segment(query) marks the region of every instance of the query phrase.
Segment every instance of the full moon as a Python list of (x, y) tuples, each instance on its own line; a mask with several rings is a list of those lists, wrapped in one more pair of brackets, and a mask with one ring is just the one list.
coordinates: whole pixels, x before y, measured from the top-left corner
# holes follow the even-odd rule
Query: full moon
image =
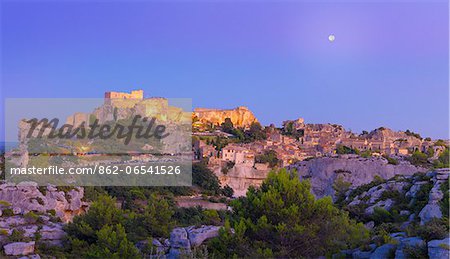
[(334, 34), (330, 34), (328, 37), (328, 39), (331, 43), (332, 42), (336, 39), (335, 38)]

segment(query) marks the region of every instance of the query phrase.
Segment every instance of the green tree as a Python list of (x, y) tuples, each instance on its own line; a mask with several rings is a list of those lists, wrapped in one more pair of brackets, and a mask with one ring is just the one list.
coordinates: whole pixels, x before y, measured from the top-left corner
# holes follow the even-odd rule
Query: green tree
[(225, 118), (225, 120), (221, 125), (221, 127), (222, 131), (228, 133), (233, 134), (234, 130), (234, 126), (230, 118)]
[(192, 169), (192, 178), (193, 184), (197, 185), (205, 190), (212, 192), (213, 194), (217, 194), (219, 192), (220, 188), (219, 180), (215, 174), (209, 169), (205, 163), (201, 162), (193, 164)]
[(450, 167), (449, 164), (449, 159), (450, 155), (449, 152), (449, 148), (445, 148), (444, 152), (441, 153), (436, 161), (434, 161), (434, 167), (437, 168), (446, 168)]
[(424, 166), (428, 164), (428, 156), (425, 154), (419, 151), (414, 151), (412, 155), (408, 158), (408, 161), (412, 164), (418, 166)]
[(338, 154), (359, 154), (359, 152), (357, 148), (353, 149), (353, 148), (342, 145), (337, 145), (336, 152)]
[(88, 212), (84, 215), (75, 217), (72, 223), (68, 224), (66, 230), (69, 235), (78, 239), (87, 241), (88, 243), (92, 243), (96, 242), (97, 238), (97, 233), (103, 226), (108, 225), (114, 225), (122, 223), (124, 220), (124, 216), (123, 211), (116, 206), (116, 200), (106, 195), (100, 195), (97, 201), (93, 202)]
[(265, 139), (266, 137), (266, 135), (260, 123), (258, 122), (254, 122), (252, 123), (251, 123), (249, 131), (248, 129), (249, 141), (253, 141)]
[(123, 258), (141, 258), (140, 254), (138, 250), (132, 242), (128, 241), (125, 229), (121, 224), (118, 224), (113, 226), (107, 225), (103, 226), (100, 230), (96, 232), (97, 239), (96, 243), (91, 245), (87, 251), (85, 257), (92, 258), (111, 258), (116, 259)]
[(271, 172), (259, 189), (250, 188), (246, 196), (232, 202), (235, 235), (226, 234), (226, 226), (217, 241), (213, 242), (211, 246), (211, 252), (218, 257), (252, 257), (270, 254), (276, 257), (316, 257), (322, 255), (329, 255), (339, 250), (358, 245), (368, 239), (368, 232), (363, 225), (350, 220), (346, 212), (341, 211), (334, 206), (330, 197), (316, 200), (310, 192), (311, 184), (307, 181), (300, 181), (296, 175), (288, 173), (284, 168), (276, 172)]
[(277, 159), (277, 155), (276, 151), (272, 150), (265, 150), (264, 153), (255, 157), (255, 162), (260, 163), (268, 163), (271, 168), (272, 168), (278, 165), (279, 161), (278, 157)]
[(147, 205), (142, 212), (130, 215), (130, 219), (127, 225), (127, 229), (129, 229), (130, 235), (130, 239), (133, 241), (139, 241), (145, 239), (150, 236), (155, 237), (167, 237), (172, 229), (175, 223), (173, 219), (174, 209), (167, 200), (161, 197), (156, 196), (156, 194), (152, 194), (147, 200)]

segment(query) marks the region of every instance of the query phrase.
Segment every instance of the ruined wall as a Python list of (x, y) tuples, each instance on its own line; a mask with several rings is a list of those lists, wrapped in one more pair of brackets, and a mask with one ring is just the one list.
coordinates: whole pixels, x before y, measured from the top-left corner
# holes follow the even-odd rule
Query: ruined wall
[(254, 122), (258, 121), (252, 112), (246, 107), (241, 106), (234, 109), (214, 109), (196, 108), (194, 111), (195, 116), (203, 123), (212, 123), (215, 125), (219, 125), (224, 122), (226, 118), (230, 118), (234, 126), (239, 127), (248, 127)]
[(118, 92), (113, 92), (113, 91), (105, 93), (105, 99), (138, 99), (142, 100), (143, 98), (143, 90), (134, 90), (130, 92), (132, 93)]

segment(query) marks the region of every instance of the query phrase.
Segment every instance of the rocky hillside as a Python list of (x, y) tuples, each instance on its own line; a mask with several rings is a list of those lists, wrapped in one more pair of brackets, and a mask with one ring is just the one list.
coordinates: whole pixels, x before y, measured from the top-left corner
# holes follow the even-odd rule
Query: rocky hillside
[(330, 196), (334, 197), (334, 185), (338, 178), (354, 187), (369, 183), (374, 180), (376, 175), (384, 179), (388, 179), (397, 175), (403, 175), (407, 176), (419, 172), (424, 172), (428, 169), (414, 166), (405, 161), (400, 161), (397, 165), (391, 164), (384, 157), (377, 157), (365, 158), (354, 155), (342, 155), (338, 157), (323, 157), (299, 162), (289, 167), (290, 170), (295, 169), (301, 179), (310, 179), (312, 186), (312, 192), (317, 197)]
[(365, 223), (366, 227), (372, 230), (374, 236), (373, 243), (362, 249), (342, 251), (340, 255), (356, 258), (385, 258), (389, 257), (402, 258), (411, 258), (411, 253), (423, 258), (449, 258), (448, 222), (449, 212), (449, 169), (440, 169), (426, 173), (417, 173), (411, 176), (397, 176), (387, 180), (379, 178), (372, 182), (350, 190), (338, 192), (337, 199), (337, 205), (348, 211), (352, 217)]
[(62, 239), (66, 236), (62, 226), (69, 221), (75, 216), (85, 212), (89, 204), (83, 201), (84, 191), (81, 187), (63, 190), (53, 186), (39, 187), (34, 183), (27, 182), (16, 185), (9, 183), (0, 184), (0, 244), (3, 249), (3, 255), (10, 256), (28, 255), (28, 258), (41, 258), (34, 253), (42, 246), (62, 246)]

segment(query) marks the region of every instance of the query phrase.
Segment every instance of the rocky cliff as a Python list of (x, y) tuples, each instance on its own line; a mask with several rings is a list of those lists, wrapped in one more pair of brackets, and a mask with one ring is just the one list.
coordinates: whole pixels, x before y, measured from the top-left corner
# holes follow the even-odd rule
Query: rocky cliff
[(216, 167), (212, 170), (218, 177), (222, 186), (230, 186), (234, 191), (234, 196), (238, 197), (245, 196), (248, 189), (251, 186), (259, 187), (262, 183), (267, 177), (270, 170), (267, 166), (261, 164), (258, 167), (258, 169), (254, 167), (241, 165), (236, 165), (229, 169), (227, 173), (222, 172), (222, 167)]
[(369, 183), (373, 180), (376, 175), (384, 179), (388, 179), (396, 175), (412, 175), (417, 172), (425, 172), (427, 169), (414, 166), (408, 162), (402, 161), (397, 165), (389, 164), (387, 160), (383, 158), (364, 158), (357, 156), (344, 155), (339, 157), (327, 157), (317, 158), (306, 161), (299, 162), (289, 167), (292, 171), (294, 168), (302, 179), (310, 179), (312, 186), (312, 193), (317, 197), (330, 196), (334, 197), (334, 190), (333, 186), (339, 175), (342, 181), (350, 183), (354, 187)]
[(350, 212), (351, 216), (363, 222), (367, 228), (371, 229), (375, 236), (372, 244), (363, 250), (357, 249), (342, 251), (332, 258), (387, 258), (391, 257), (400, 258), (409, 258), (413, 255), (422, 258), (445, 259), (449, 258), (448, 217), (449, 169), (440, 169), (424, 173), (417, 173), (412, 176), (398, 176), (388, 180), (378, 180), (348, 191), (341, 198), (337, 205)]
[(35, 248), (41, 245), (48, 246), (61, 246), (66, 234), (63, 229), (64, 223), (71, 221), (74, 216), (85, 212), (88, 207), (88, 203), (82, 201), (84, 194), (84, 189), (79, 187), (68, 190), (58, 190), (55, 186), (39, 187), (35, 183), (25, 182), (17, 185), (6, 183), (0, 185), (0, 245), (4, 249), (3, 254), (9, 256), (17, 256), (10, 258), (16, 258), (19, 256), (29, 256), (25, 258), (40, 258)]
[(211, 123), (215, 125), (219, 125), (223, 123), (226, 118), (230, 118), (232, 122), (235, 127), (248, 127), (254, 122), (258, 121), (252, 112), (246, 107), (241, 106), (234, 109), (213, 109), (197, 108), (194, 110), (194, 114), (200, 122), (207, 123)]
[(74, 216), (84, 213), (87, 210), (88, 204), (82, 200), (84, 195), (84, 189), (81, 187), (75, 187), (72, 189), (65, 192), (54, 186), (49, 185), (46, 187), (38, 187), (36, 183), (30, 182), (23, 182), (17, 185), (10, 183), (5, 183), (0, 185), (0, 199), (3, 203), (10, 204), (11, 209), (17, 214), (22, 215), (31, 211), (41, 213), (46, 213), (49, 211), (54, 211), (55, 215), (60, 218), (63, 222), (70, 222)]

